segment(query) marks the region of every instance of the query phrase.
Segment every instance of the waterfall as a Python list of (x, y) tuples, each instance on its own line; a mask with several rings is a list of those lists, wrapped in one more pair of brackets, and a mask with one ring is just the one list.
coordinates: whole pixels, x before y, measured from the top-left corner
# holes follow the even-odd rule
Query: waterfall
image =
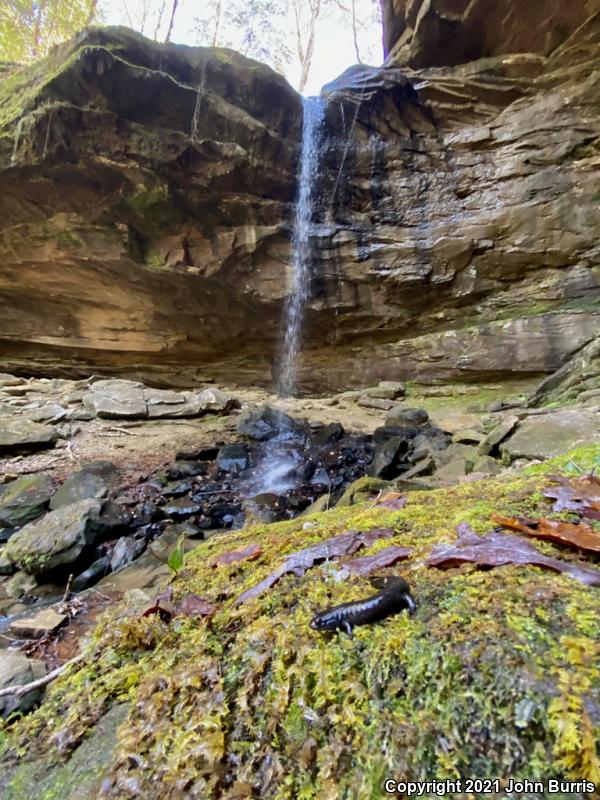
[(280, 396), (291, 396), (295, 391), (298, 355), (300, 347), (305, 306), (309, 298), (312, 257), (310, 239), (315, 187), (318, 175), (320, 147), (320, 136), (325, 107), (324, 101), (318, 97), (308, 97), (303, 100), (303, 123), (297, 198), (293, 223), (292, 244), (292, 277), (290, 291), (285, 305), (282, 326), (282, 343), (277, 391)]
[[(280, 397), (293, 396), (296, 386), (297, 362), (301, 344), (305, 306), (309, 298), (312, 260), (312, 249), (310, 245), (315, 187), (318, 178), (322, 123), (324, 119), (325, 101), (318, 97), (309, 97), (303, 99), (303, 122), (297, 193), (292, 234), (292, 265), (290, 286), (282, 317), (277, 392)], [(295, 483), (295, 472), (301, 457), (289, 431), (285, 431), (284, 416), (280, 411), (279, 433), (267, 443), (265, 455), (260, 465), (260, 477), (254, 488), (258, 492), (271, 492), (280, 493), (292, 488)]]

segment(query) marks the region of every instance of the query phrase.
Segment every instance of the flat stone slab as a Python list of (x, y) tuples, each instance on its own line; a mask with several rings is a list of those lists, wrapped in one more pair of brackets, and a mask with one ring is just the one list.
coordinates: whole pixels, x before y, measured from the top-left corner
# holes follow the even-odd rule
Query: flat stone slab
[(17, 638), (28, 639), (37, 639), (55, 631), (67, 620), (67, 616), (59, 613), (51, 608), (47, 608), (32, 616), (19, 619), (12, 622), (9, 627), (9, 632)]
[[(29, 683), (44, 676), (47, 671), (45, 666), (41, 661), (28, 658), (19, 652), (9, 651), (1, 651), (0, 656), (0, 690), (12, 686), (21, 686)], [(7, 717), (12, 713), (18, 711), (25, 713), (31, 709), (39, 700), (43, 693), (43, 689), (36, 689), (20, 697), (13, 694), (0, 697), (0, 717)]]
[(528, 417), (522, 421), (514, 434), (501, 445), (503, 461), (508, 464), (519, 458), (531, 459), (545, 459), (559, 455), (576, 446), (600, 441), (600, 415), (591, 410), (581, 409), (572, 409)]
[(46, 448), (53, 447), (58, 437), (57, 431), (53, 427), (13, 416), (0, 417), (0, 453), (32, 451)]

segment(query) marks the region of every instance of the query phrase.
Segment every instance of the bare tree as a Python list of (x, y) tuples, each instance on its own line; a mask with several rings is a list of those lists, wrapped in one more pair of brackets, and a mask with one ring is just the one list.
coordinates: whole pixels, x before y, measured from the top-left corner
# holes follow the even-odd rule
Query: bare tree
[(295, 23), (296, 48), (301, 68), (300, 80), (298, 89), (302, 93), (307, 83), (310, 72), (314, 50), (317, 24), (320, 16), (329, 0), (292, 0)]
[(165, 40), (165, 43), (169, 43), (174, 24), (177, 9), (178, 5), (178, 0), (173, 0), (173, 2), (170, 20)]

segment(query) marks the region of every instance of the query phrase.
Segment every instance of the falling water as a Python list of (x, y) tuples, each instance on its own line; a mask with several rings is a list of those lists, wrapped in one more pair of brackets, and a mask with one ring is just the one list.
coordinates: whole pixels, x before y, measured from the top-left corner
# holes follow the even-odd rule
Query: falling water
[[(314, 193), (318, 175), (322, 125), (324, 117), (325, 102), (316, 96), (303, 99), (303, 123), (297, 196), (292, 233), (292, 263), (291, 282), (282, 320), (282, 330), (277, 392), (282, 397), (293, 395), (296, 387), (297, 361), (300, 348), (305, 307), (309, 298), (312, 257), (310, 242), (314, 202)], [(285, 430), (283, 413), (280, 415), (280, 431), (268, 444), (266, 455), (260, 466), (260, 480), (256, 487), (258, 491), (280, 493), (292, 487), (295, 481), (294, 472), (300, 461), (300, 455), (289, 432)]]
[(278, 395), (289, 396), (294, 393), (305, 305), (309, 297), (312, 254), (310, 244), (311, 224), (313, 209), (315, 183), (318, 175), (321, 128), (324, 116), (325, 101), (318, 97), (304, 98), (302, 139), (298, 185), (298, 193), (293, 224), (292, 247), (292, 281), (283, 316), (281, 358), (278, 385)]

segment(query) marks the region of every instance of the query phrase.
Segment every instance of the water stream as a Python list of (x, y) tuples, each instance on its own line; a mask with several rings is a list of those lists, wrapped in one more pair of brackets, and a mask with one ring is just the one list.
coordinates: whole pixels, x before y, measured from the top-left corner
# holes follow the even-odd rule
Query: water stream
[[(282, 317), (277, 392), (280, 397), (294, 396), (296, 388), (298, 357), (301, 348), (303, 324), (306, 304), (309, 299), (312, 263), (311, 232), (322, 140), (321, 136), (325, 110), (325, 101), (319, 97), (308, 97), (303, 100), (303, 126), (298, 178), (298, 186), (292, 233), (292, 266), (289, 290)], [(259, 491), (282, 492), (292, 487), (295, 481), (294, 471), (299, 462), (300, 456), (284, 430), (282, 414), (281, 432), (269, 443), (267, 455), (262, 464)]]

